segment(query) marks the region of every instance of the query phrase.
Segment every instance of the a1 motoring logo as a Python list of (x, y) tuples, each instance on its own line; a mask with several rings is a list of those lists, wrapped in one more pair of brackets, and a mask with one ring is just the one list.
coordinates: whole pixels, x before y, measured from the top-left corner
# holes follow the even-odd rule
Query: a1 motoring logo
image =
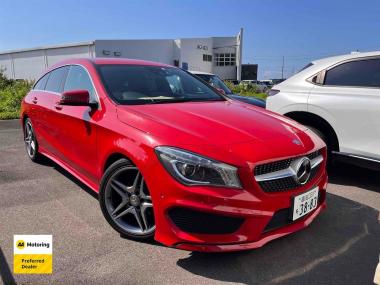
[(14, 274), (52, 274), (52, 250), (53, 244), (51, 235), (14, 235)]

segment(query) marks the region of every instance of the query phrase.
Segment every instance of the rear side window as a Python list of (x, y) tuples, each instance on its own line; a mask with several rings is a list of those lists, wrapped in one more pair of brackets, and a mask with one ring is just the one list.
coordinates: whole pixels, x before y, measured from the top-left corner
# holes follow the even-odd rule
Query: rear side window
[(342, 86), (365, 87), (380, 87), (380, 59), (369, 59), (367, 60), (361, 60), (344, 63), (337, 66), (331, 69), (326, 72), (325, 80), (324, 85)]
[(64, 91), (77, 90), (87, 90), (94, 101), (95, 98), (95, 91), (93, 85), (89, 76), (87, 72), (83, 67), (74, 65), (70, 67), (66, 80), (64, 87)]
[(36, 90), (44, 90), (50, 74), (49, 72), (48, 74), (44, 75), (35, 85), (33, 89)]
[(45, 90), (59, 93), (62, 89), (62, 82), (66, 73), (68, 67), (60, 67), (50, 72), (50, 76), (49, 77), (46, 85)]

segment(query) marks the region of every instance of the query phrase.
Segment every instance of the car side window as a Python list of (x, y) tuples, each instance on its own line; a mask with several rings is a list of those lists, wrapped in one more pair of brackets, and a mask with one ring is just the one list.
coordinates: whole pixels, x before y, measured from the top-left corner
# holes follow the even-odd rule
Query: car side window
[(357, 60), (341, 64), (327, 71), (325, 77), (325, 85), (341, 86), (364, 87), (380, 87), (380, 59), (369, 59), (365, 60)]
[(43, 77), (38, 80), (36, 84), (35, 84), (33, 89), (36, 90), (45, 90), (45, 87), (47, 82), (50, 75), (50, 73), (48, 73), (43, 76)]
[(75, 65), (72, 66), (71, 65), (64, 86), (64, 91), (77, 90), (86, 90), (90, 93), (90, 98), (94, 101), (96, 101), (95, 90), (93, 86), (92, 82), (87, 72), (83, 67)]
[(54, 70), (50, 72), (50, 75), (47, 81), (47, 83), (45, 89), (46, 90), (48, 91), (60, 93), (62, 90), (62, 83), (65, 76), (66, 75), (67, 67), (65, 66), (66, 67), (61, 67)]

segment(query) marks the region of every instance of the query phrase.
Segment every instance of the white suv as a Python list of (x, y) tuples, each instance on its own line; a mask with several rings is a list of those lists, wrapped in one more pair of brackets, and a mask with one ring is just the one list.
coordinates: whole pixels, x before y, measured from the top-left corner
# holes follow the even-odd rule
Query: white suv
[(330, 154), (336, 154), (338, 158), (359, 163), (365, 166), (379, 168), (380, 158), (380, 51), (378, 52), (356, 53), (317, 60), (309, 64), (298, 73), (281, 83), (275, 86), (270, 90), (266, 105), (269, 110), (282, 114), (308, 126), (324, 139), (328, 147)]

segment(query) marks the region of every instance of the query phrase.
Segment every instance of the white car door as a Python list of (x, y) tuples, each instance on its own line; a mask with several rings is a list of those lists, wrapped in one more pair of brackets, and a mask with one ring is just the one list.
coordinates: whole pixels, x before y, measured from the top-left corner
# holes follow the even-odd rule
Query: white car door
[(322, 117), (331, 124), (337, 134), (341, 153), (342, 152), (373, 158), (380, 159), (380, 59), (364, 59), (341, 63), (326, 71), (323, 85), (316, 85), (310, 93), (308, 104), (308, 111), (316, 114)]

